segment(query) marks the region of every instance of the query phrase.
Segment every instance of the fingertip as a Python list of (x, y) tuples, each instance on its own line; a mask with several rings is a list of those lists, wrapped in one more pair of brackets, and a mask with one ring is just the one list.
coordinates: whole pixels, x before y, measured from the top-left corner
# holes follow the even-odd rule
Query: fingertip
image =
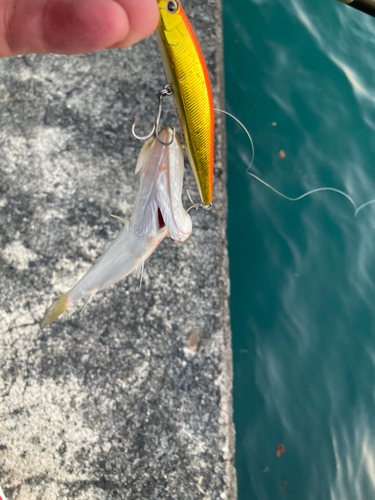
[(100, 0), (58, 0), (50, 0), (46, 6), (43, 20), (44, 30), (43, 34), (46, 51), (56, 53), (75, 54), (95, 51), (113, 46), (119, 41), (127, 37), (130, 28), (129, 19), (125, 10), (116, 1)]
[(129, 46), (149, 36), (156, 29), (159, 19), (159, 8), (156, 0), (116, 0), (126, 13), (129, 21), (129, 32), (111, 47), (118, 48)]

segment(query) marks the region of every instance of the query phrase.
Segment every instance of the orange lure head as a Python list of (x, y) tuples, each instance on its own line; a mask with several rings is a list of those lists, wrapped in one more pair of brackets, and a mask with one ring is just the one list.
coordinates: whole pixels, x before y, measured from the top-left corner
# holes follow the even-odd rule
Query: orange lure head
[(183, 142), (197, 183), (203, 205), (210, 205), (212, 198), (213, 176), (214, 114), (212, 92), (206, 65), (198, 42), (187, 17), (178, 0), (158, 0), (160, 15), (160, 21), (156, 33), (168, 82), (172, 86), (174, 102), (178, 116), (183, 137)]

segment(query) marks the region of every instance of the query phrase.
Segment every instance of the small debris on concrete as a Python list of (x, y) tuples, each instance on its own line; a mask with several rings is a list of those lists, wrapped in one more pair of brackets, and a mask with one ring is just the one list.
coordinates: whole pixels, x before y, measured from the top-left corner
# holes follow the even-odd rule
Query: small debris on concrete
[(197, 353), (198, 344), (200, 339), (199, 334), (194, 331), (190, 334), (190, 335), (183, 350), (185, 356), (187, 360), (191, 360)]

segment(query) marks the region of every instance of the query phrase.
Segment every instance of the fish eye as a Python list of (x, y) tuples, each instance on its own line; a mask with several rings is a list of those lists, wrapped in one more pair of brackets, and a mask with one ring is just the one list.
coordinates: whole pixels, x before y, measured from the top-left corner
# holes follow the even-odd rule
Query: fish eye
[(166, 4), (166, 8), (168, 12), (173, 14), (173, 13), (177, 12), (179, 4), (178, 1), (174, 0), (168, 0)]

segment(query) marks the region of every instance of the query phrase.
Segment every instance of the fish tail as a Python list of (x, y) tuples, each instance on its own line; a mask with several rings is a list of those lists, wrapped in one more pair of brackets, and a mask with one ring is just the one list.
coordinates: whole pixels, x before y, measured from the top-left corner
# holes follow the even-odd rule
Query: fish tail
[(68, 296), (70, 292), (67, 292), (55, 301), (52, 305), (48, 310), (45, 315), (42, 322), (42, 328), (43, 328), (49, 325), (53, 322), (68, 308), (70, 304), (68, 300)]

